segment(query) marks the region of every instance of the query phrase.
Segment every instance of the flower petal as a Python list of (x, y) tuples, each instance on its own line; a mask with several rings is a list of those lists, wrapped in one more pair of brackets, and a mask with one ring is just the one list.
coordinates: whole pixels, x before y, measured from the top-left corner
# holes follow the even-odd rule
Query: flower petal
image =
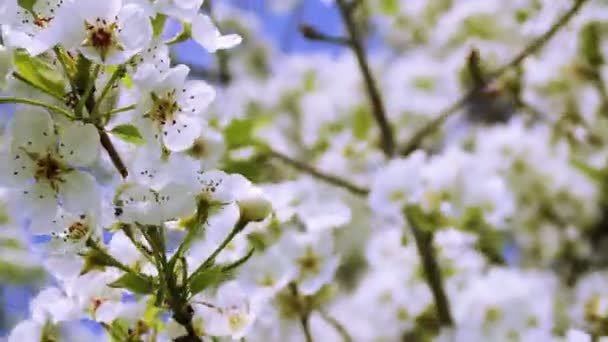
[(176, 116), (175, 124), (168, 123), (163, 126), (163, 142), (168, 149), (172, 151), (182, 151), (190, 147), (199, 136), (201, 132), (202, 123), (198, 118), (194, 118), (187, 115), (182, 114)]
[(28, 108), (17, 111), (12, 128), (13, 135), (12, 140), (12, 145), (14, 152), (23, 149), (33, 153), (45, 153), (55, 143), (55, 137), (53, 127), (53, 121), (48, 113), (42, 110), (34, 108)]
[(195, 80), (197, 81), (190, 81), (186, 82), (182, 90), (179, 94), (177, 101), (182, 111), (187, 113), (196, 114), (204, 112), (212, 101), (215, 99), (216, 93), (213, 87), (203, 81)]
[(96, 128), (90, 124), (84, 124), (80, 122), (72, 122), (65, 127), (60, 137), (59, 152), (63, 159), (72, 165), (83, 166), (90, 165), (97, 159), (99, 151), (99, 136)]
[(220, 49), (226, 49), (231, 48), (241, 43), (242, 39), (240, 35), (236, 34), (222, 35), (209, 17), (203, 14), (198, 14), (192, 24), (192, 35), (193, 39), (211, 53), (215, 52)]
[(75, 170), (65, 176), (65, 181), (62, 185), (60, 190), (64, 208), (72, 213), (93, 212), (100, 212), (100, 197), (93, 176), (87, 173)]

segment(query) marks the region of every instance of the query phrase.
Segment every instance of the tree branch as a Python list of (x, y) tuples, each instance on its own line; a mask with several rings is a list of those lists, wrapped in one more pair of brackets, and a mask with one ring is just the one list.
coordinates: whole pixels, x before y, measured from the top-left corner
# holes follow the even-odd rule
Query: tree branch
[(476, 95), (480, 88), (484, 87), (524, 61), (527, 57), (535, 53), (539, 50), (564, 26), (573, 18), (587, 0), (575, 0), (573, 6), (561, 16), (555, 22), (545, 33), (535, 39), (518, 54), (508, 62), (491, 73), (479, 84), (468, 92), (463, 96), (438, 114), (435, 119), (433, 119), (421, 128), (415, 133), (399, 152), (402, 155), (408, 155), (417, 149), (424, 138), (440, 127), (449, 117), (460, 109)]
[(335, 186), (343, 188), (357, 195), (366, 196), (369, 192), (369, 190), (354, 184), (349, 181), (336, 176), (325, 173), (301, 161), (296, 160), (281, 153), (273, 150), (269, 150), (267, 155), (280, 160), (286, 164), (296, 169), (304, 172), (318, 179)]
[(358, 62), (364, 81), (370, 103), (372, 107), (372, 112), (381, 132), (382, 148), (386, 156), (393, 156), (395, 149), (395, 145), (393, 131), (387, 119), (384, 105), (376, 82), (372, 75), (365, 52), (362, 38), (352, 16), (354, 2), (348, 2), (345, 0), (336, 0), (343, 20), (350, 37), (350, 46), (354, 53)]
[(349, 38), (343, 37), (332, 36), (319, 31), (315, 27), (305, 24), (299, 25), (299, 29), (302, 35), (309, 40), (325, 42), (327, 43), (349, 47), (352, 45), (352, 41)]
[(412, 229), (416, 244), (418, 253), (421, 260), (425, 275), (426, 281), (430, 288), (433, 295), (437, 316), (441, 326), (453, 326), (453, 320), (451, 315), (449, 301), (443, 285), (443, 281), (441, 271), (434, 253), (433, 243), (434, 233), (422, 230), (410, 219), (406, 213), (403, 214)]

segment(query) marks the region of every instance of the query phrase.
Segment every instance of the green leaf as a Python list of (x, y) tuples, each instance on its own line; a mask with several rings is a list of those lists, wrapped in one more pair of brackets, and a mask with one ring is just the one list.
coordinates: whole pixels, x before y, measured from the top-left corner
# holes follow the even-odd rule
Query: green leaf
[(572, 159), (570, 162), (571, 165), (578, 170), (584, 175), (591, 180), (601, 184), (606, 178), (605, 173), (602, 169), (595, 168), (578, 159)]
[(399, 0), (380, 0), (379, 3), (379, 10), (382, 14), (389, 15), (394, 15), (398, 14), (400, 6), (399, 5)]
[(64, 78), (57, 68), (52, 66), (40, 57), (31, 57), (25, 50), (17, 49), (14, 53), (14, 65), (16, 70), (24, 79), (50, 94), (51, 94), (57, 97), (63, 97), (65, 90)]
[(155, 18), (153, 18), (151, 22), (152, 24), (154, 37), (157, 37), (161, 35), (163, 31), (167, 17), (166, 15), (162, 14), (158, 13)]
[(354, 111), (353, 128), (353, 133), (356, 138), (362, 140), (367, 139), (370, 129), (373, 125), (373, 119), (371, 114), (367, 106), (360, 106)]
[(214, 265), (204, 269), (199, 272), (192, 275), (189, 280), (189, 287), (191, 295), (193, 296), (208, 288), (218, 287), (217, 286), (231, 278), (231, 272), (225, 272), (222, 266)]
[(107, 285), (110, 287), (117, 288), (123, 288), (137, 294), (148, 294), (152, 293), (154, 289), (154, 285), (152, 279), (146, 276), (133, 273), (126, 273), (115, 281)]
[(19, 6), (30, 11), (33, 11), (33, 7), (36, 1), (37, 0), (19, 0), (17, 1)]
[(119, 125), (113, 128), (110, 133), (123, 140), (134, 144), (139, 145), (145, 143), (145, 141), (136, 127), (130, 124), (122, 124), (124, 125)]
[(123, 319), (117, 319), (112, 322), (110, 326), (106, 326), (106, 330), (108, 333), (112, 342), (123, 342), (128, 340), (129, 336), (129, 326), (128, 322)]
[(600, 67), (604, 62), (604, 58), (600, 47), (601, 45), (601, 32), (600, 23), (596, 21), (592, 21), (585, 25), (580, 32), (579, 39), (579, 51), (581, 55), (588, 64), (594, 67)]

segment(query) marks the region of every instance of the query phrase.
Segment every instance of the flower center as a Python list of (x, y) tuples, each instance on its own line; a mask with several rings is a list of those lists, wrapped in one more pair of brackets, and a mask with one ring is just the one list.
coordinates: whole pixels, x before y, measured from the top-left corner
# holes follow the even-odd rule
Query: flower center
[(55, 17), (49, 16), (51, 17), (46, 17), (39, 15), (35, 15), (33, 24), (40, 28), (46, 28), (53, 19)]
[(36, 181), (45, 180), (49, 182), (52, 189), (57, 190), (58, 188), (58, 183), (63, 182), (61, 176), (64, 170), (63, 163), (50, 154), (46, 154), (45, 156), (36, 160), (36, 166), (34, 176)]
[(175, 98), (176, 90), (169, 91), (161, 97), (154, 93), (150, 93), (153, 100), (153, 104), (148, 116), (155, 121), (159, 122), (162, 126), (167, 123), (176, 124), (174, 117), (176, 112), (180, 109)]
[(116, 22), (108, 23), (105, 19), (97, 18), (94, 24), (85, 22), (86, 35), (86, 39), (82, 46), (88, 46), (98, 50), (102, 61), (104, 61), (112, 48), (115, 48), (119, 50), (123, 50), (123, 46), (118, 43), (117, 34), (120, 30)]
[(188, 154), (192, 157), (196, 159), (202, 159), (206, 156), (208, 151), (205, 140), (201, 138), (197, 138), (194, 142), (191, 148), (188, 150)]
[(297, 261), (301, 268), (303, 272), (317, 274), (315, 273), (319, 273), (320, 267), (320, 261), (317, 255), (316, 255), (311, 247), (307, 247), (304, 255), (297, 260)]

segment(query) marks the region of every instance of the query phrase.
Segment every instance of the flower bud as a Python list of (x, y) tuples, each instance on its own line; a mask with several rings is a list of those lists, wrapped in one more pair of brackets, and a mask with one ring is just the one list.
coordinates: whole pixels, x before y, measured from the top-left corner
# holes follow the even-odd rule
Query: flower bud
[(237, 201), (240, 211), (241, 220), (245, 222), (261, 221), (267, 217), (272, 211), (272, 204), (264, 195), (260, 189), (255, 187), (250, 187), (252, 188)]

